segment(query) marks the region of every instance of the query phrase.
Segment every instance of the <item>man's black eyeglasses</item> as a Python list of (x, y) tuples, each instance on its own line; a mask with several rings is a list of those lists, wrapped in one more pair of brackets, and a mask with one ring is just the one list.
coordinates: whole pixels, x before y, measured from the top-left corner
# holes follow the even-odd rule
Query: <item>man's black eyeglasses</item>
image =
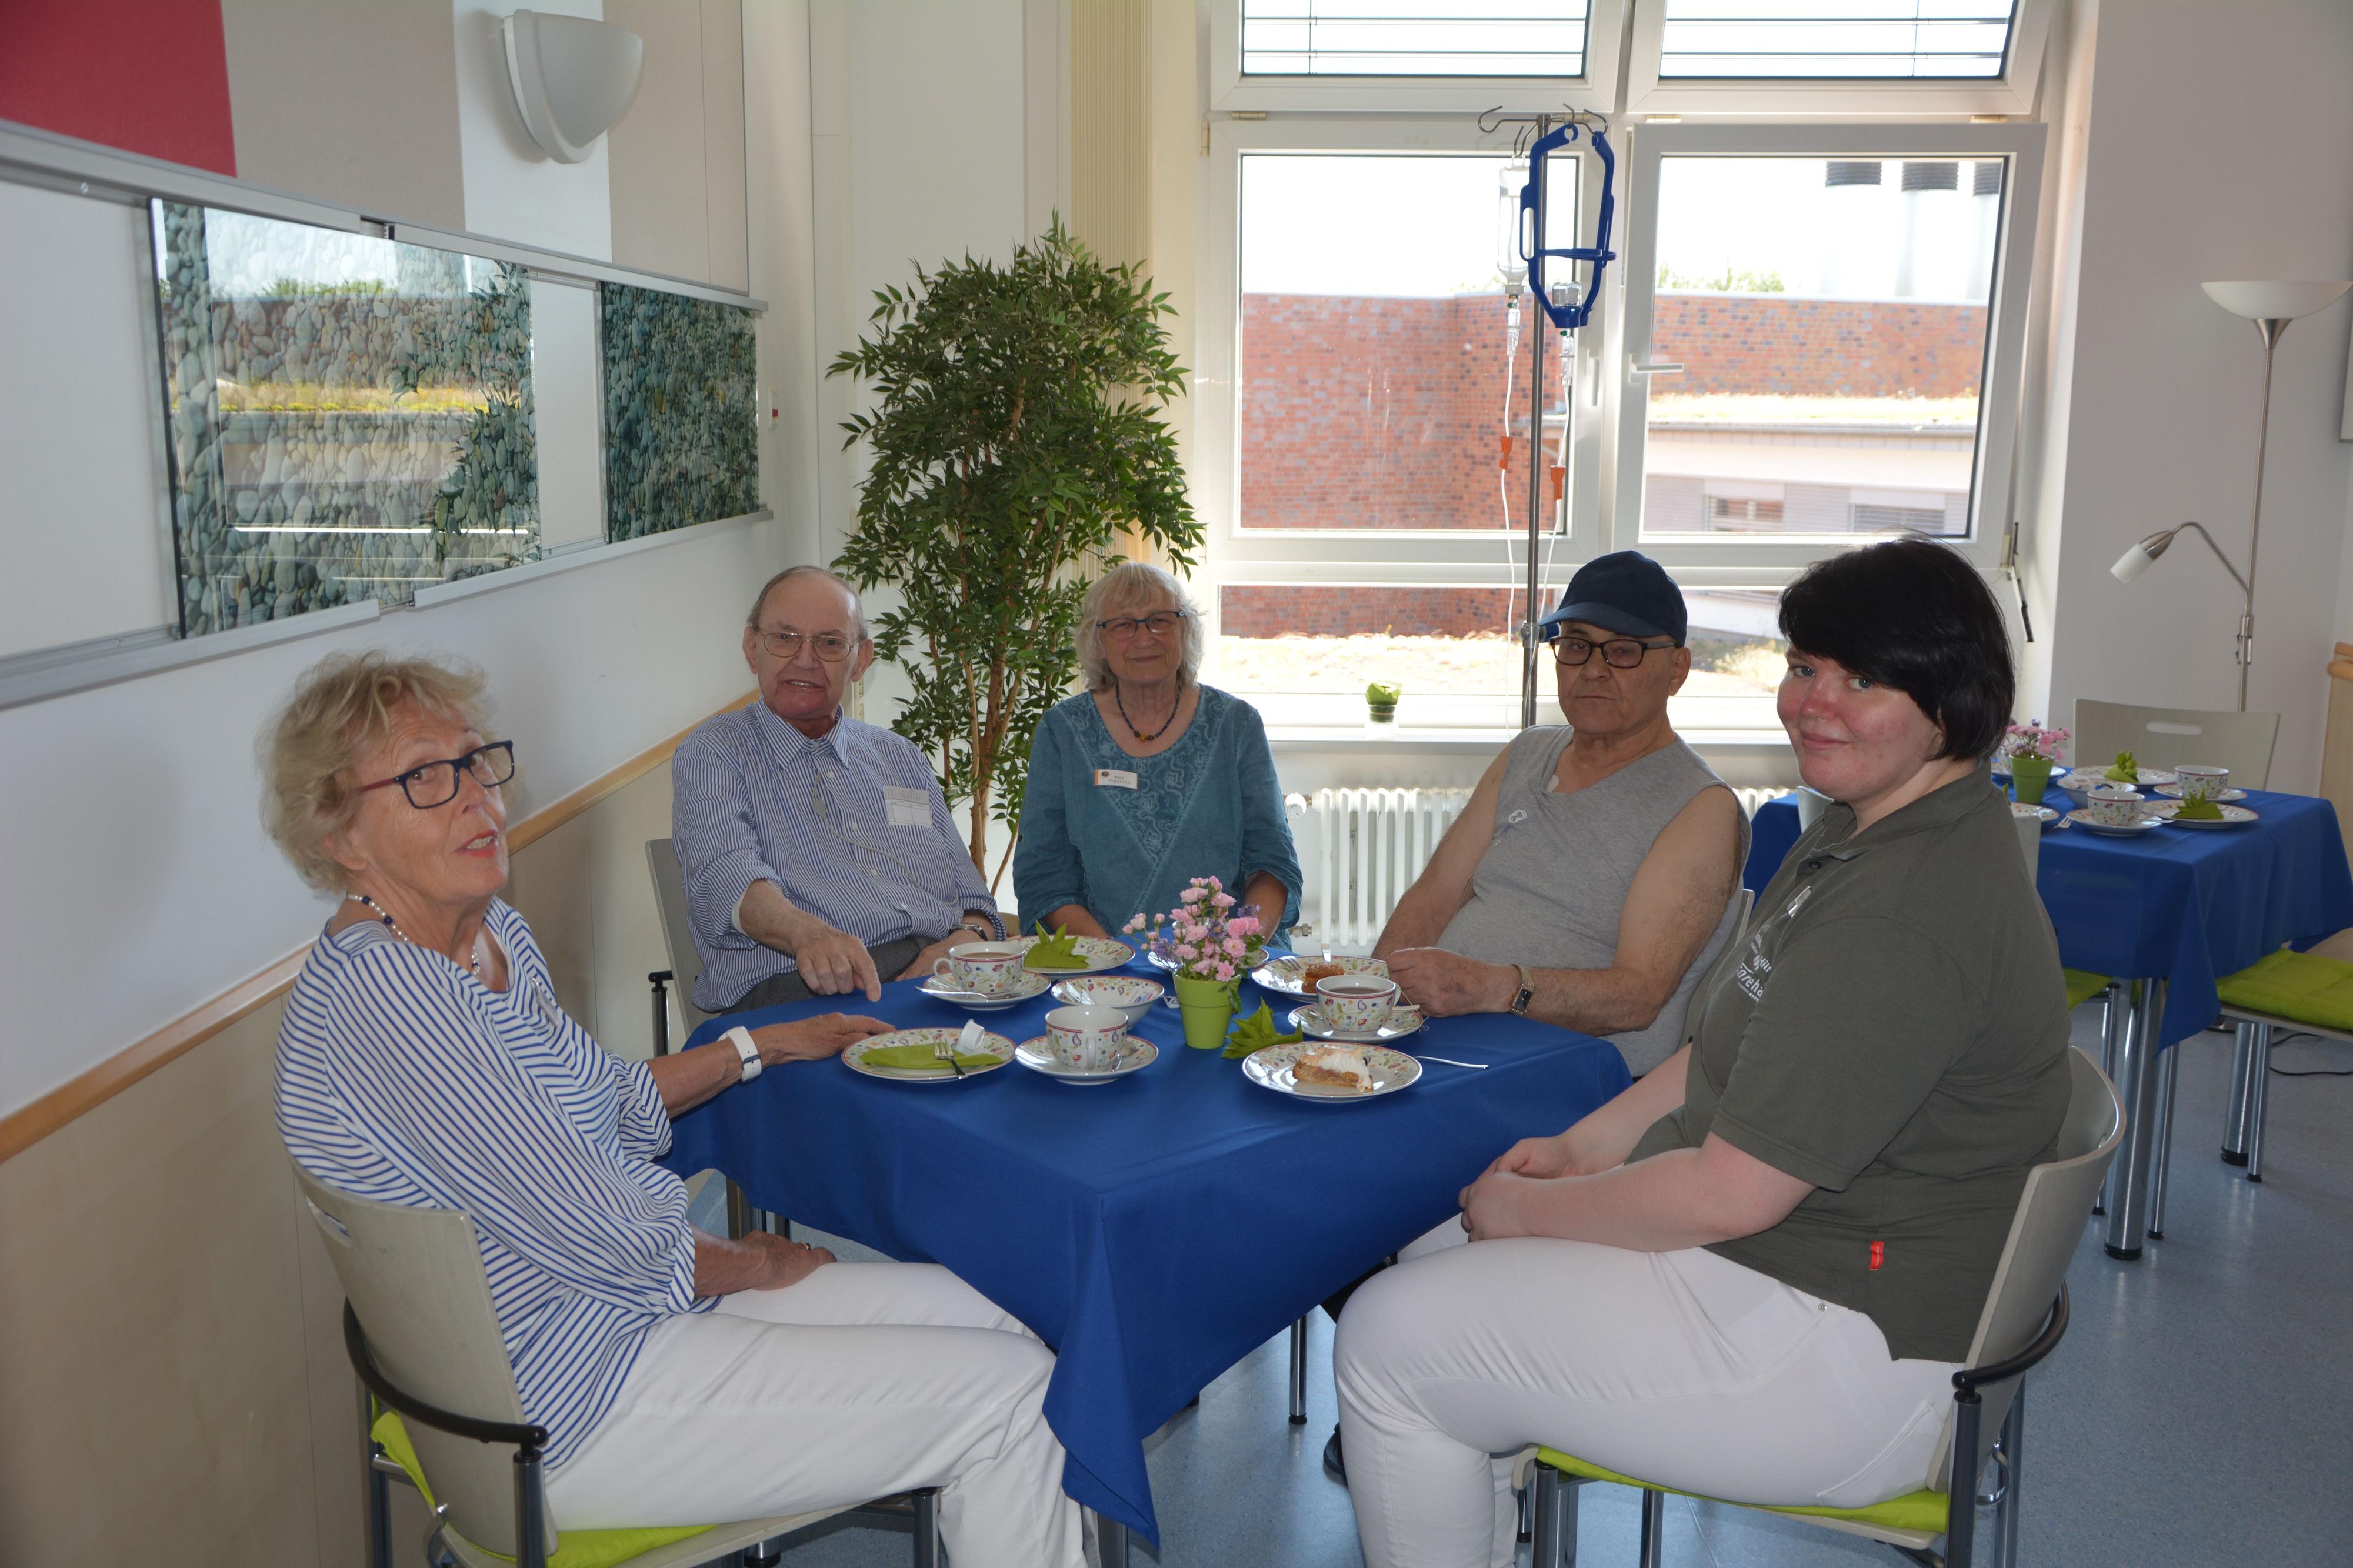
[(1563, 635), (1554, 642), (1554, 656), (1561, 665), (1575, 667), (1586, 665), (1598, 647), (1606, 664), (1616, 668), (1634, 668), (1641, 664), (1649, 652), (1664, 650), (1679, 646), (1672, 640), (1661, 643), (1647, 643), (1629, 637), (1612, 638), (1597, 643), (1582, 637)]
[(432, 809), (448, 804), (458, 795), (459, 770), (470, 772), (486, 790), (509, 783), (515, 773), (512, 742), (489, 742), (459, 757), (422, 763), (392, 777), (361, 786), (360, 794), (397, 784), (411, 805), (418, 809)]

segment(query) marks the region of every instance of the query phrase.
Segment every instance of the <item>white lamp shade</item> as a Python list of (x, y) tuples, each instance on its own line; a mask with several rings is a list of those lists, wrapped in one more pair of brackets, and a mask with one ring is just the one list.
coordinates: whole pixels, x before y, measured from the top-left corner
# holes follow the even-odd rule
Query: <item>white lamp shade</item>
[(638, 86), (643, 59), (643, 39), (616, 24), (518, 9), (501, 23), (510, 85), (526, 130), (534, 142), (557, 163), (576, 163), (589, 157), (593, 143), (625, 112)]
[(2253, 321), (2297, 319), (2328, 307), (2353, 287), (2353, 282), (2339, 280), (2246, 281), (2210, 281), (2201, 285), (2211, 299), (2226, 310)]
[(2136, 542), (2124, 552), (2111, 568), (2112, 575), (2122, 584), (2131, 584), (2152, 564), (2155, 557), (2142, 542)]

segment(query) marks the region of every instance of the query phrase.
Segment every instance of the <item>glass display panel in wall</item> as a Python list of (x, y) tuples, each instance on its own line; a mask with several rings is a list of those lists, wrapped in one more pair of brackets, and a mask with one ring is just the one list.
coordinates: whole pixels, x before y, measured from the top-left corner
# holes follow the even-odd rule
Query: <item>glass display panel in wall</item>
[(182, 636), (195, 636), (364, 600), (406, 604), (418, 587), (513, 565), (538, 553), (538, 486), (530, 365), (531, 323), (527, 272), (508, 264), (360, 235), (209, 208), (153, 203)]
[(1242, 69), (1245, 75), (1573, 78), (1583, 75), (1588, 0), (1242, 0)]
[(1998, 161), (1671, 157), (1662, 161), (1651, 359), (1683, 364), (1682, 373), (1649, 378), (1641, 536), (1727, 542), (1914, 531), (1947, 538), (1968, 537), (2005, 165)]
[(624, 285), (600, 284), (598, 291), (604, 376), (608, 539), (621, 541), (744, 514), (759, 510), (754, 310)]
[(2001, 76), (2012, 18), (2012, 0), (1666, 0), (1659, 71), (1660, 79), (1984, 79)]
[[(1241, 160), (1238, 524), (1247, 530), (1523, 531), (1526, 521), (1530, 370), (1527, 347), (1510, 342), (1502, 263), (1504, 187), (1510, 186), (1514, 214), (1522, 177), (1494, 156), (1247, 153)], [(1553, 246), (1573, 245), (1578, 163), (1565, 156), (1550, 162), (1547, 220)], [(1543, 431), (1548, 453), (1557, 445), (1564, 421), (1556, 354), (1546, 363)], [(1514, 436), (1507, 467), (1498, 468), (1505, 430)]]

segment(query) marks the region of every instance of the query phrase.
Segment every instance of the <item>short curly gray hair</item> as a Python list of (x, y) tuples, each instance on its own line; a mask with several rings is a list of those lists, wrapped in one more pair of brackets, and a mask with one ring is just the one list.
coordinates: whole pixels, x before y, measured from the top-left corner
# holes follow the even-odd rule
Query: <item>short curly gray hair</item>
[(1107, 571), (1091, 584), (1076, 617), (1074, 644), (1087, 690), (1107, 690), (1113, 684), (1097, 623), (1108, 616), (1143, 612), (1165, 606), (1182, 612), (1181, 678), (1196, 684), (1205, 648), (1199, 611), (1180, 580), (1160, 566), (1129, 560)]
[(389, 735), (397, 709), (411, 705), (462, 721), (479, 733), (486, 731), (485, 676), (470, 665), (366, 650), (331, 655), (308, 670), (259, 742), (260, 762), (265, 785), (263, 817), (266, 829), (307, 883), (327, 892), (346, 890), (346, 872), (328, 849), (328, 841), (354, 820), (361, 794), (353, 770), (357, 762)]

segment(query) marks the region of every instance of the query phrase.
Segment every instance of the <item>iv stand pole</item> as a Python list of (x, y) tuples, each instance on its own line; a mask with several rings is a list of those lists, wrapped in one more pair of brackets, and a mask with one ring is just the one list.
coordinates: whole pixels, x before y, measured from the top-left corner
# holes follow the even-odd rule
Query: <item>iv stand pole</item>
[[(1525, 596), (1526, 615), (1520, 626), (1523, 649), (1522, 730), (1532, 728), (1536, 722), (1539, 648), (1537, 622), (1543, 612), (1537, 602), (1540, 592), (1540, 507), (1544, 472), (1543, 395), (1546, 364), (1545, 334), (1547, 320), (1541, 299), (1532, 298), (1530, 309), (1532, 383), (1529, 408), (1530, 437), (1527, 445), (1529, 470), (1526, 529)], [(1529, 178), (1536, 183), (1545, 181), (1548, 157), (1531, 156)], [(1553, 116), (1537, 115), (1534, 140), (1540, 141), (1552, 129)], [(1542, 199), (1544, 189), (1540, 184), (1538, 212), (1549, 213)], [(1526, 285), (1535, 295), (1535, 275), (1532, 269)], [(1546, 240), (1538, 234), (1530, 243), (1540, 248)], [(1572, 412), (1565, 405), (1565, 419)]]

